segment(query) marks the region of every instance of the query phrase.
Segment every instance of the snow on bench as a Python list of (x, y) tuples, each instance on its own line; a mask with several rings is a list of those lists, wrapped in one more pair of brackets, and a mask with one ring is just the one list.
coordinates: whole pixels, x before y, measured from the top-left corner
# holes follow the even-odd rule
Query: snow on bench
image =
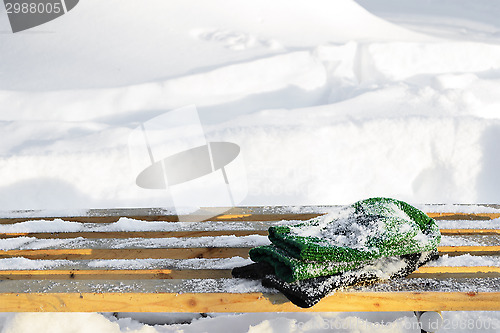
[(295, 306), (276, 290), (265, 288), (257, 281), (231, 278), (231, 268), (251, 263), (248, 254), (249, 248), (270, 243), (267, 237), (267, 227), (277, 224), (292, 224), (318, 216), (337, 207), (238, 207), (202, 222), (181, 222), (169, 209), (135, 209), (91, 210), (83, 212), (61, 212), (33, 211), (4, 212), (0, 220), (0, 312), (68, 311), (73, 312), (265, 312), (326, 311), (439, 311), (462, 310), (500, 310), (500, 206), (496, 205), (425, 205), (420, 208), (436, 219), (443, 235), (439, 250), (441, 258), (424, 266), (406, 278), (392, 280), (367, 286), (355, 286), (335, 292), (311, 308), (305, 309)]

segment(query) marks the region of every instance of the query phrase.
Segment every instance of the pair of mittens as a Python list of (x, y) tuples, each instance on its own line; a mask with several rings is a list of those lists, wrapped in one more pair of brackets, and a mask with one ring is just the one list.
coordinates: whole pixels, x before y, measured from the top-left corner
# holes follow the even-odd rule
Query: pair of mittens
[(398, 256), (382, 258), (365, 265), (356, 269), (328, 276), (323, 276), (290, 282), (286, 282), (275, 275), (273, 266), (266, 263), (254, 263), (246, 266), (234, 268), (232, 272), (233, 277), (238, 278), (244, 278), (258, 280), (262, 281), (263, 286), (277, 289), (281, 292), (294, 304), (303, 308), (308, 308), (314, 305), (330, 293), (338, 289), (347, 287), (362, 283), (366, 284), (384, 280), (404, 277), (410, 274), (425, 263), (438, 257), (437, 250), (427, 252), (415, 253)]

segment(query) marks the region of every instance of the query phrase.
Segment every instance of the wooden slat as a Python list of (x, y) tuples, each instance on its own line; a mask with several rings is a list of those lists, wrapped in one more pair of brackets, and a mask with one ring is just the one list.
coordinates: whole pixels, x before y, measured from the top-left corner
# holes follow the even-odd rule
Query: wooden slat
[(243, 219), (252, 215), (253, 214), (223, 214), (216, 217), (219, 220), (224, 220), (239, 219)]
[(455, 267), (445, 266), (439, 266), (435, 267), (431, 266), (423, 266), (413, 273), (408, 276), (408, 278), (429, 278), (433, 279), (440, 278), (489, 278), (500, 277), (500, 267), (492, 266), (459, 266)]
[(457, 247), (451, 246), (442, 246), (437, 248), (440, 255), (458, 256), (459, 255), (468, 254), (476, 256), (487, 255), (500, 255), (500, 246), (455, 246)]
[[(179, 217), (175, 215), (156, 215), (126, 216), (126, 218), (144, 221), (179, 222), (179, 220), (188, 222), (191, 221), (195, 222), (204, 221), (271, 221), (294, 220), (307, 220), (324, 214), (318, 213), (286, 213), (282, 214), (276, 213), (262, 214), (225, 214), (207, 218), (203, 217), (199, 217), (195, 215), (191, 216), (183, 216)], [(44, 217), (0, 218), (0, 224), (11, 224), (29, 221), (44, 220), (51, 221), (56, 219), (60, 219), (65, 221), (87, 223), (113, 223), (118, 221), (122, 217), (118, 216), (77, 216), (73, 217)]]
[(425, 213), (429, 216), (437, 220), (490, 220), (495, 219), (500, 217), (500, 213)]
[(500, 229), (441, 229), (440, 231), (442, 235), (494, 235), (500, 235)]
[(0, 271), (0, 280), (128, 280), (151, 279), (208, 279), (231, 278), (231, 270), (225, 269), (190, 269), (182, 270), (160, 269), (137, 269), (133, 270), (119, 269), (115, 270), (111, 269), (84, 269), (80, 270), (8, 270)]
[(4, 238), (27, 237), (32, 237), (42, 239), (69, 239), (76, 238), (99, 239), (115, 239), (138, 238), (169, 238), (192, 237), (205, 237), (228, 236), (235, 236), (240, 237), (252, 235), (259, 235), (268, 236), (268, 230), (225, 230), (203, 231), (196, 230), (194, 231), (134, 231), (98, 232), (58, 232), (52, 233), (46, 232), (28, 233), (30, 232), (20, 233), (4, 233), (0, 234), (0, 239)]
[[(59, 259), (76, 260), (103, 259), (177, 259), (204, 258), (228, 258), (237, 256), (245, 258), (248, 258), (248, 251), (252, 248), (210, 247), (203, 248), (150, 248), (128, 249), (54, 249), (32, 250), (6, 250), (0, 251), (0, 258), (24, 257), (31, 259), (38, 259), (55, 260)], [(437, 248), (440, 255), (448, 254), (450, 256), (456, 256), (465, 254), (476, 255), (500, 255), (500, 246), (443, 246)]]
[[(70, 221), (88, 223), (112, 223), (116, 222), (122, 217), (145, 221), (154, 221), (177, 222), (180, 220), (185, 221), (268, 221), (295, 220), (307, 220), (325, 214), (320, 212), (302, 213), (295, 213), (288, 211), (280, 211), (279, 207), (276, 207), (276, 212), (268, 212), (265, 207), (239, 208), (237, 207), (229, 210), (226, 214), (222, 214), (211, 217), (207, 217), (194, 215), (190, 216), (181, 216), (180, 218), (176, 215), (148, 214), (150, 215), (134, 215), (126, 210), (122, 210), (124, 214), (105, 215), (91, 216), (78, 216), (44, 217), (37, 216), (29, 217), (14, 217), (0, 218), (0, 224), (11, 224), (21, 222), (39, 220), (50, 220), (61, 219), (66, 221)], [(477, 213), (429, 212), (426, 214), (437, 220), (490, 220), (500, 218), (500, 212), (494, 213)]]
[(73, 260), (108, 259), (181, 259), (204, 258), (229, 258), (237, 256), (247, 258), (250, 248), (202, 247), (204, 248), (150, 248), (128, 249), (54, 249), (32, 250), (8, 250), (0, 251), (0, 258), (24, 257), (31, 259), (37, 259), (56, 260), (60, 259)]
[[(98, 239), (115, 239), (138, 238), (164, 238), (197, 237), (235, 236), (240, 237), (254, 235), (268, 236), (268, 230), (218, 230), (202, 231), (198, 230), (190, 231), (186, 231), (126, 231), (94, 232), (90, 231), (86, 232), (37, 232), (7, 233), (0, 233), (0, 239), (20, 237), (31, 237), (41, 239), (71, 239), (75, 238)], [(441, 229), (441, 234), (449, 236), (456, 235), (500, 235), (500, 229)]]
[(308, 220), (325, 214), (317, 213), (286, 213), (282, 214), (278, 213), (272, 214), (240, 214), (242, 215), (235, 214), (231, 214), (218, 216), (213, 218), (207, 219), (207, 221), (271, 221), (294, 220)]
[(6, 293), (0, 294), (0, 312), (192, 312), (196, 313), (219, 312), (299, 312), (376, 311), (482, 311), (500, 311), (500, 292), (381, 292), (338, 292), (325, 298), (311, 308), (307, 309), (300, 308), (287, 301), (283, 295), (279, 294), (248, 293), (244, 294), (232, 293), (79, 293)]
[[(60, 270), (6, 270), (0, 271), (0, 280), (128, 280), (151, 279), (210, 279), (231, 278), (231, 269), (185, 269), (181, 270), (165, 269), (136, 269), (132, 270), (124, 269), (62, 269)], [(500, 277), (500, 267), (484, 266), (451, 267), (447, 266), (431, 267), (424, 266), (408, 276), (408, 278), (469, 278)]]

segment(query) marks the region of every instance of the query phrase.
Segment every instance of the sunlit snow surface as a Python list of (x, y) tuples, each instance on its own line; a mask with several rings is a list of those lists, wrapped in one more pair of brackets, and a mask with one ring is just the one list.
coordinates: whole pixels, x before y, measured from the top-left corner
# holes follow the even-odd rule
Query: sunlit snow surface
[[(151, 1), (136, 8), (133, 1), (88, 1), (58, 20), (19, 34), (1, 33), (2, 56), (0, 60), (0, 130), (6, 139), (0, 141), (0, 204), (1, 210), (130, 207), (164, 207), (172, 204), (168, 193), (137, 188), (128, 153), (128, 134), (141, 123), (173, 108), (196, 104), (209, 141), (230, 141), (240, 145), (245, 164), (249, 193), (242, 205), (264, 205), (347, 204), (371, 196), (389, 196), (415, 203), (499, 203), (499, 124), (500, 46), (496, 21), (488, 19), (482, 35), (488, 34), (492, 39), (477, 38), (477, 31), (463, 30), (452, 38), (411, 31), (406, 24), (394, 24), (367, 11), (351, 0), (271, 3), (263, 1), (214, 1), (209, 6), (203, 1)], [(470, 10), (478, 23), (499, 11), (497, 5), (480, 2)], [(461, 3), (447, 2), (448, 21), (462, 12)], [(433, 4), (429, 2), (420, 18), (431, 18)], [(376, 7), (378, 14), (393, 10), (392, 5)], [(109, 20), (102, 15), (116, 5)], [(3, 28), (7, 30), (5, 13), (1, 14)], [(133, 18), (134, 24), (121, 24)]]
[[(170, 109), (196, 104), (208, 140), (237, 142), (245, 162), (249, 192), (243, 205), (319, 205), (348, 204), (372, 196), (394, 197), (415, 204), (438, 203), (500, 203), (500, 165), (500, 5), (495, 1), (440, 0), (426, 1), (393, 0), (281, 1), (179, 1), (85, 0), (66, 15), (44, 25), (15, 35), (10, 32), (5, 11), (0, 10), (0, 175), (0, 210), (84, 211), (89, 208), (130, 207), (172, 207), (168, 192), (137, 189), (128, 154), (127, 139), (133, 127)], [(229, 327), (235, 332), (312, 332), (341, 327), (347, 332), (417, 332), (413, 313), (256, 314), (224, 315), (196, 319), (189, 325), (146, 326), (125, 316), (117, 319), (109, 314), (6, 314), (0, 316), (0, 332), (65, 332), (69, 326), (76, 332), (218, 332)], [(88, 267), (151, 268), (180, 265), (228, 268), (248, 263), (247, 259), (236, 258), (217, 261), (91, 261)], [(471, 331), (451, 324), (483, 324), (482, 329), (500, 328), (500, 315), (486, 312), (447, 312), (448, 325), (439, 331)], [(86, 231), (83, 224), (59, 221), (49, 223), (33, 222), (1, 226), (3, 232), (33, 232)], [(39, 248), (88, 246), (83, 239), (55, 241), (23, 238), (0, 242), (2, 250), (14, 247)], [(2, 269), (64, 267), (72, 262), (1, 259)], [(497, 257), (441, 257), (434, 265), (499, 265)], [(166, 224), (143, 222), (131, 223), (125, 219), (101, 228), (105, 231), (163, 230)], [(472, 228), (461, 221), (439, 221), (441, 228)], [(144, 315), (142, 321), (163, 322), (182, 317)], [(137, 246), (171, 246), (164, 240), (135, 241)], [(425, 211), (463, 211), (467, 207), (433, 206)], [(480, 241), (443, 237), (443, 244)], [(498, 221), (480, 221), (482, 227), (498, 229)], [(250, 247), (266, 239), (243, 239)], [(214, 231), (225, 228), (214, 223)]]

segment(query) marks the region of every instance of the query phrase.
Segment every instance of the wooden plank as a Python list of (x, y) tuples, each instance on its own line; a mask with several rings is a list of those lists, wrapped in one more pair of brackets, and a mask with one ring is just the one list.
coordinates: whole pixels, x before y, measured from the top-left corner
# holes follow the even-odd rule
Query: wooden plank
[(271, 221), (294, 220), (308, 220), (325, 214), (317, 213), (285, 213), (283, 214), (275, 213), (273, 214), (246, 214), (239, 216), (223, 215), (208, 219), (206, 221)]
[(183, 270), (161, 269), (136, 269), (132, 270), (122, 269), (88, 269), (76, 270), (8, 270), (0, 271), (0, 280), (114, 280), (162, 279), (209, 279), (232, 278), (231, 270), (225, 269), (187, 269)]
[(457, 247), (451, 246), (442, 246), (437, 248), (440, 255), (458, 256), (459, 255), (468, 254), (476, 256), (487, 255), (500, 255), (500, 246), (455, 246)]
[[(0, 258), (24, 257), (31, 259), (38, 259), (55, 260), (59, 259), (76, 260), (105, 259), (178, 259), (205, 258), (228, 258), (237, 256), (245, 258), (248, 258), (248, 251), (252, 248), (242, 247), (205, 247), (201, 248), (148, 248), (126, 249), (52, 249), (30, 250), (4, 250), (0, 251)], [(443, 246), (438, 248), (439, 254), (442, 255), (456, 256), (465, 254), (476, 255), (500, 255), (500, 246)]]
[(89, 232), (56, 232), (52, 233), (48, 232), (36, 232), (32, 233), (28, 232), (22, 233), (4, 233), (0, 234), (0, 239), (20, 237), (32, 237), (40, 239), (69, 239), (76, 238), (99, 239), (115, 239), (138, 238), (170, 238), (193, 237), (205, 237), (228, 236), (235, 236), (240, 237), (252, 235), (259, 235), (268, 236), (268, 230), (212, 230), (208, 231), (196, 230), (192, 231), (186, 230), (188, 231), (134, 231), (98, 232), (87, 231)]
[(441, 234), (446, 236), (453, 235), (467, 235), (465, 236), (472, 235), (500, 235), (500, 229), (440, 229)]
[[(22, 216), (0, 218), (0, 224), (11, 224), (21, 222), (39, 220), (49, 220), (61, 219), (66, 221), (70, 221), (88, 223), (113, 223), (118, 221), (122, 217), (139, 220), (150, 221), (178, 222), (179, 220), (188, 221), (268, 221), (295, 220), (307, 220), (325, 214), (324, 212), (328, 207), (312, 207), (306, 207), (310, 212), (295, 213), (288, 207), (237, 207), (228, 209), (226, 213), (213, 216), (209, 214), (211, 209), (204, 209), (200, 210), (206, 215), (192, 215), (179, 217), (166, 210), (156, 209), (135, 209), (99, 210), (99, 212), (90, 212), (85, 216), (49, 216), (45, 217), (37, 215), (33, 216)], [(500, 212), (482, 213), (428, 212), (427, 214), (437, 220), (490, 220), (500, 218)], [(221, 208), (213, 208), (216, 210)]]
[[(12, 224), (30, 221), (41, 221), (39, 220), (53, 221), (59, 219), (66, 221), (78, 222), (93, 223), (112, 223), (116, 222), (121, 218), (118, 216), (97, 216), (99, 217), (86, 216), (66, 217), (68, 216), (58, 217), (37, 217), (21, 217), (9, 218), (11, 217), (4, 218), (0, 218), (0, 224)], [(174, 218), (164, 217), (165, 221), (175, 222), (179, 221), (177, 217)], [(147, 221), (151, 218), (148, 216), (140, 216), (140, 219)], [(139, 215), (137, 218), (139, 219)]]
[(32, 250), (6, 250), (0, 251), (0, 258), (24, 257), (32, 259), (59, 260), (57, 259), (76, 260), (107, 259), (181, 259), (204, 258), (229, 258), (237, 256), (247, 258), (250, 248), (202, 247), (204, 248), (148, 248), (126, 249), (54, 249)]
[[(150, 279), (210, 279), (231, 278), (231, 269), (183, 269), (181, 270), (169, 269), (63, 269), (58, 270), (6, 270), (0, 271), (0, 280), (127, 280)], [(484, 266), (469, 266), (451, 267), (447, 266), (429, 267), (424, 266), (408, 276), (408, 278), (469, 278), (500, 277), (500, 267)]]
[(492, 266), (459, 266), (455, 267), (451, 266), (423, 266), (413, 273), (408, 276), (408, 278), (429, 278), (433, 279), (450, 278), (489, 278), (500, 277), (500, 267)]
[[(31, 237), (41, 239), (71, 239), (75, 238), (98, 239), (115, 239), (138, 238), (165, 238), (198, 237), (236, 236), (239, 237), (254, 235), (268, 236), (268, 230), (211, 230), (207, 231), (199, 230), (187, 231), (116, 231), (102, 232), (98, 231), (94, 232), (90, 231), (84, 232), (33, 232), (11, 233), (0, 233), (0, 239), (20, 237)], [(500, 229), (441, 229), (441, 234), (448, 236), (459, 235), (459, 236), (482, 235), (500, 235)]]
[[(283, 214), (270, 213), (266, 214), (225, 214), (217, 216), (209, 217), (198, 216), (194, 215), (190, 216), (181, 216), (181, 219), (176, 215), (152, 215), (130, 216), (123, 216), (132, 219), (144, 221), (178, 222), (179, 220), (188, 222), (213, 221), (271, 221), (294, 220), (307, 220), (324, 214), (320, 213), (285, 213)], [(0, 218), (0, 224), (11, 224), (29, 221), (43, 220), (52, 221), (56, 219), (60, 219), (65, 221), (87, 223), (113, 223), (118, 221), (122, 216), (74, 216), (75, 217), (32, 217)]]
[(490, 220), (500, 218), (500, 213), (431, 213), (426, 213), (426, 214), (436, 220)]
[(233, 293), (83, 293), (6, 293), (0, 294), (0, 312), (192, 312), (196, 313), (219, 312), (323, 312), (352, 311), (455, 311), (500, 311), (500, 292), (343, 292), (338, 292), (325, 298), (311, 308), (305, 309), (296, 306), (291, 303), (281, 294), (247, 293), (243, 294)]

